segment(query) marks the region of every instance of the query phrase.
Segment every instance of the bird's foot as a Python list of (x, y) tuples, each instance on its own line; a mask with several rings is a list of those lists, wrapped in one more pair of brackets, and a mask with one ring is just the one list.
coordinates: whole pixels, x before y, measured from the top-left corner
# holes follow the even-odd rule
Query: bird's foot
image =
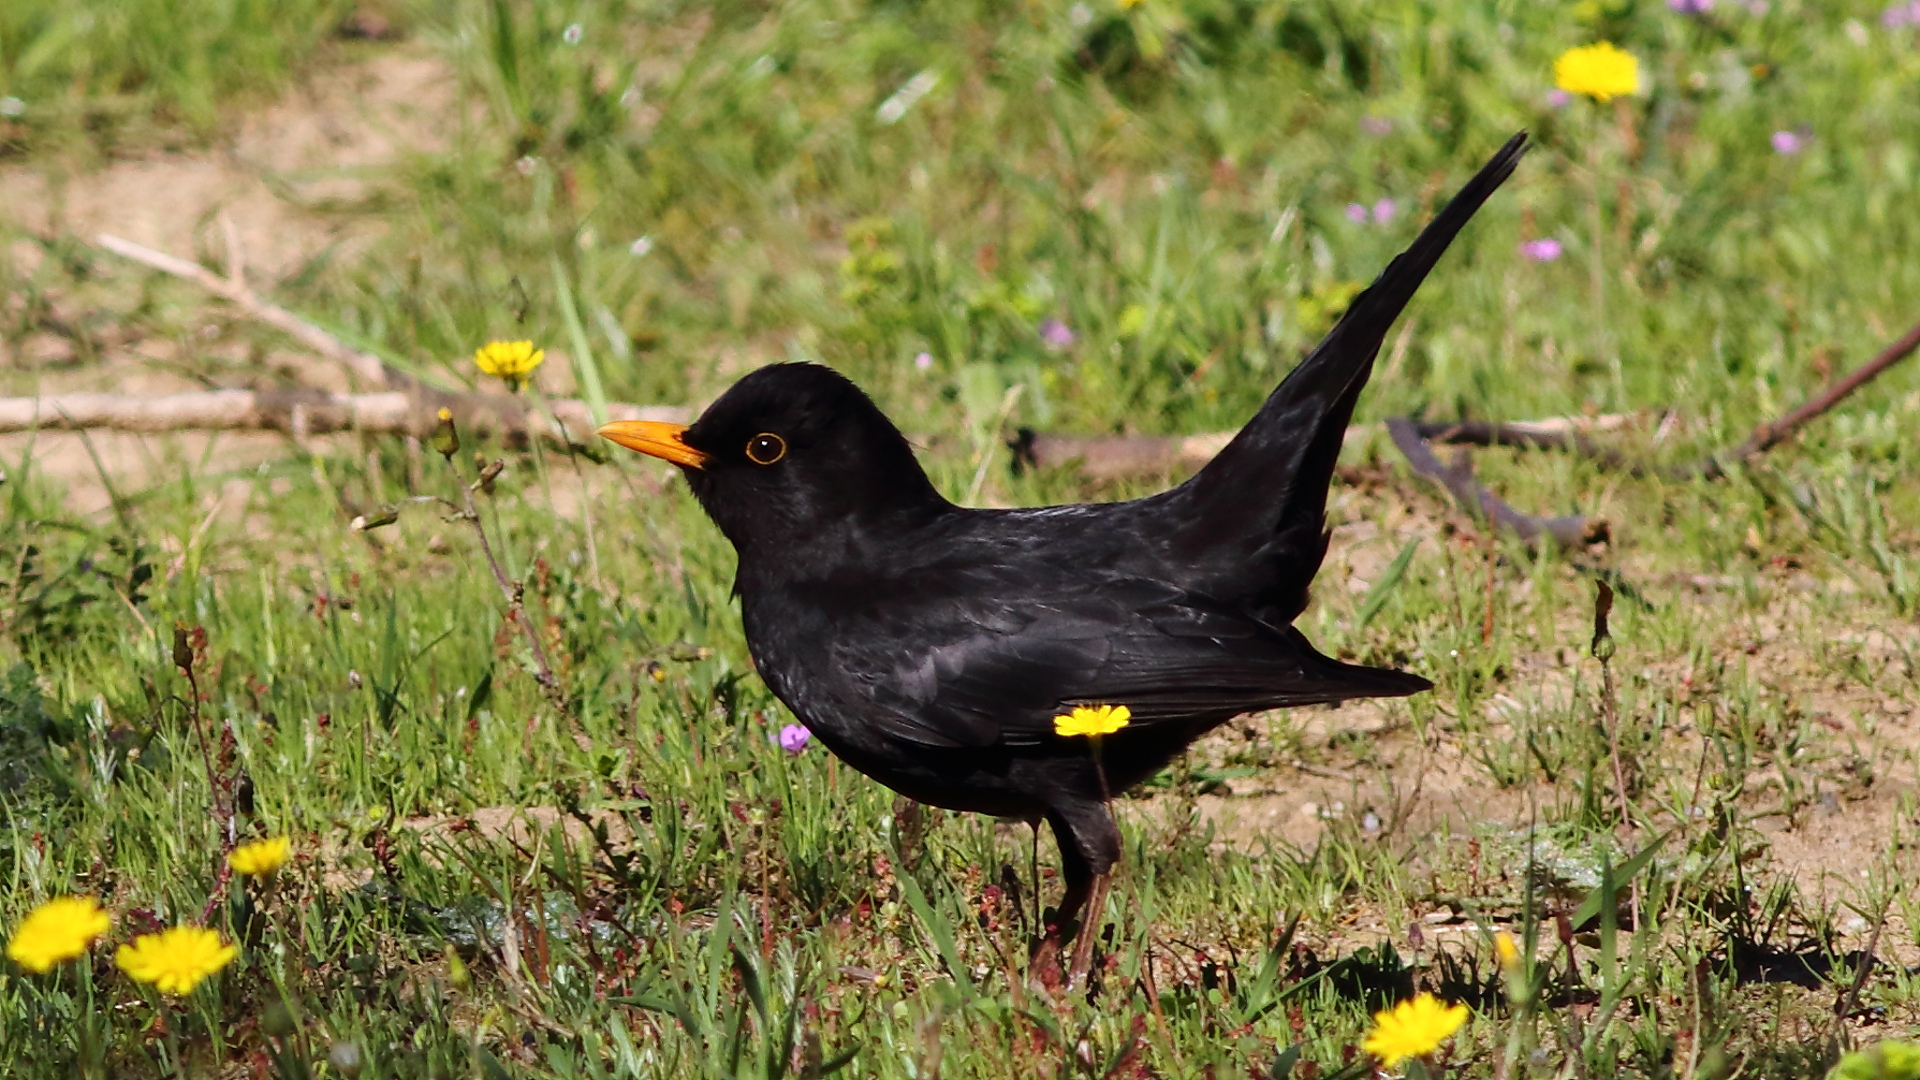
[(1044, 935), (1035, 943), (1028, 967), (1028, 983), (1035, 989), (1051, 995), (1057, 992), (1067, 984), (1061, 964), (1061, 955), (1064, 942), (1062, 927), (1056, 923), (1049, 923)]

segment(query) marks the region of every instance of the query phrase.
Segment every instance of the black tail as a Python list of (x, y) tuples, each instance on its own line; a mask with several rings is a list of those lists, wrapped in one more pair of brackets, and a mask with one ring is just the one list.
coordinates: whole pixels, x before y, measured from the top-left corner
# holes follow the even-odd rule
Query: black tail
[(1275, 625), (1288, 624), (1307, 604), (1307, 588), (1325, 552), (1324, 511), (1331, 477), (1354, 406), (1388, 330), (1459, 231), (1515, 168), (1527, 140), (1524, 132), (1511, 138), (1351, 305), (1335, 327), (1279, 385), (1257, 413), (1220, 454), (1178, 490), (1190, 503), (1188, 520), (1197, 526), (1194, 539), (1231, 560), (1264, 564), (1273, 569), (1259, 595), (1243, 597)]

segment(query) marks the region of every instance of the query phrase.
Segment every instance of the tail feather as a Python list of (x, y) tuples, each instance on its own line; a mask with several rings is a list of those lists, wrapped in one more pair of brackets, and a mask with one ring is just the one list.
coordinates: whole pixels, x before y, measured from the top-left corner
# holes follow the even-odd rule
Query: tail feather
[(1325, 552), (1324, 510), (1329, 486), (1345, 430), (1388, 330), (1460, 230), (1515, 168), (1527, 141), (1524, 131), (1510, 139), (1352, 304), (1333, 329), (1277, 387), (1260, 410), (1219, 455), (1178, 490), (1192, 502), (1188, 518), (1197, 528), (1194, 536), (1215, 550), (1232, 547), (1235, 532), (1246, 546), (1232, 555), (1244, 575), (1248, 559), (1275, 569), (1260, 597), (1245, 597), (1276, 626), (1290, 622), (1307, 604), (1307, 588)]

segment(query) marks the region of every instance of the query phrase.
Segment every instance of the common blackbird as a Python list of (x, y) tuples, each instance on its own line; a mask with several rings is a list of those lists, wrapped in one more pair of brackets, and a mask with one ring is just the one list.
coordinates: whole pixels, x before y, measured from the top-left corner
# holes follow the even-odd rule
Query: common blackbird
[[(1343, 663), (1318, 653), (1295, 626), (1329, 542), (1323, 509), (1344, 432), (1388, 328), (1460, 229), (1515, 167), (1526, 135), (1511, 139), (1361, 295), (1222, 452), (1178, 488), (1136, 501), (1003, 510), (959, 508), (935, 490), (900, 432), (857, 386), (825, 366), (786, 362), (750, 372), (688, 426), (633, 421), (606, 424), (601, 436), (680, 466), (698, 500), (738, 552), (737, 588), (749, 651), (767, 684), (826, 746), (854, 767), (903, 794), (931, 805), (1050, 824), (1060, 848), (1066, 890), (1043, 947), (1057, 948), (1091, 898), (1096, 917), (1121, 843), (1107, 800), (1157, 772), (1204, 733), (1240, 714), (1277, 707), (1414, 694), (1432, 686), (1419, 675)], [(1060, 735), (1055, 718), (1092, 705), (1125, 705), (1131, 720), (1098, 739)], [(1080, 934), (1068, 979), (1085, 977), (1093, 934)]]

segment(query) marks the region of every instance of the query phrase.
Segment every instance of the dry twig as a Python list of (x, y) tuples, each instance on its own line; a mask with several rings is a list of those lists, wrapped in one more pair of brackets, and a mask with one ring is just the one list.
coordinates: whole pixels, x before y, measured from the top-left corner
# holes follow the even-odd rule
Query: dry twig
[[(219, 390), (144, 398), (82, 392), (33, 398), (0, 398), (0, 431), (109, 429), (147, 434), (191, 430), (261, 430), (286, 432), (298, 438), (340, 431), (401, 434), (423, 437), (435, 427), (437, 407), (448, 406), (464, 430), (517, 443), (538, 437), (559, 445), (586, 445), (595, 426), (587, 404), (572, 398), (546, 401), (551, 419), (521, 399), (499, 395), (442, 395), (396, 391), (343, 395), (308, 390), (292, 391)], [(609, 418), (684, 422), (689, 410), (610, 403)]]
[(240, 260), (236, 250), (234, 261), (235, 276), (223, 277), (197, 263), (182, 259), (109, 234), (98, 235), (98, 245), (127, 259), (195, 283), (210, 292), (241, 307), (250, 316), (279, 329), (321, 355), (342, 364), (365, 385), (399, 388), (413, 387), (417, 381), (374, 356), (352, 348), (338, 338), (290, 312), (257, 296), (239, 277)]
[[(1229, 431), (1183, 436), (1082, 436), (1045, 434), (1022, 428), (1009, 442), (1016, 471), (1029, 468), (1048, 469), (1074, 465), (1083, 477), (1094, 480), (1114, 480), (1122, 477), (1197, 470), (1221, 451), (1238, 432)], [(1588, 433), (1622, 429), (1638, 419), (1635, 414), (1608, 414), (1589, 418), (1553, 418), (1497, 424), (1467, 421), (1415, 424), (1420, 437), (1434, 443), (1474, 445), (1589, 446)], [(1344, 437), (1350, 440), (1377, 429), (1373, 424), (1349, 426)]]
[(1420, 435), (1413, 422), (1397, 416), (1386, 421), (1387, 432), (1415, 472), (1440, 484), (1465, 508), (1488, 522), (1497, 530), (1504, 530), (1525, 541), (1534, 542), (1544, 537), (1559, 546), (1571, 548), (1606, 539), (1606, 523), (1577, 515), (1553, 518), (1538, 518), (1519, 512), (1474, 479), (1470, 465), (1463, 456), (1452, 465), (1442, 464)]
[[(1772, 448), (1810, 421), (1828, 412), (1842, 400), (1920, 348), (1920, 324), (1916, 324), (1899, 339), (1889, 345), (1868, 362), (1834, 383), (1827, 391), (1771, 422), (1760, 425), (1748, 439), (1724, 456), (1735, 462), (1743, 462)], [(1718, 479), (1726, 474), (1718, 457), (1710, 456), (1687, 472), (1705, 479)]]

